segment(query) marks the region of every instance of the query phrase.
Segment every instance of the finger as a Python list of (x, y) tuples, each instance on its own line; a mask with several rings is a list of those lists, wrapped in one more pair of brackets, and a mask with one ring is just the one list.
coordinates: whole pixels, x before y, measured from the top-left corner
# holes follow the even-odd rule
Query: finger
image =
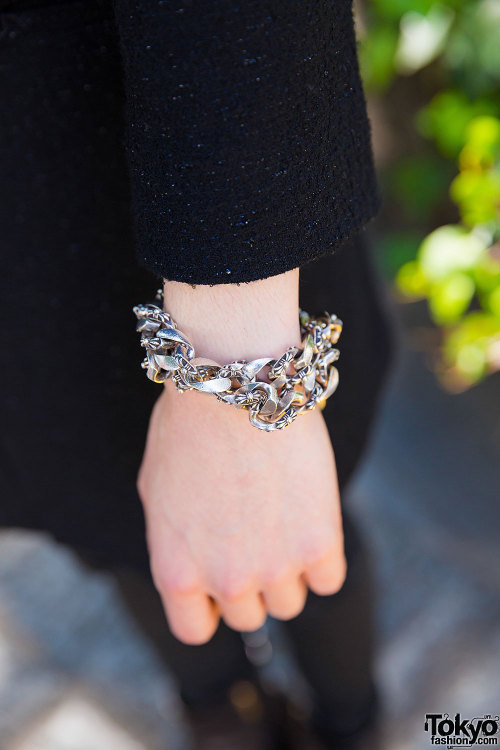
[(217, 629), (219, 621), (219, 612), (214, 602), (201, 590), (191, 593), (160, 593), (171, 631), (181, 641), (190, 645), (200, 645), (209, 641)]
[(270, 615), (278, 619), (287, 620), (296, 616), (303, 610), (307, 595), (307, 587), (303, 580), (294, 575), (290, 575), (273, 585), (267, 588), (261, 593), (267, 610)]
[(244, 594), (240, 596), (228, 598), (218, 597), (216, 601), (222, 616), (227, 625), (233, 629), (241, 632), (258, 630), (265, 622), (267, 613), (264, 604), (260, 595), (256, 591)]
[(161, 598), (170, 629), (175, 637), (189, 645), (200, 645), (210, 640), (218, 626), (220, 615), (214, 603), (205, 590), (198, 570), (182, 538), (178, 536), (164, 520), (150, 514), (146, 514), (146, 527), (152, 577)]
[(341, 589), (345, 580), (347, 566), (345, 556), (341, 548), (336, 546), (330, 549), (306, 568), (303, 574), (303, 579), (314, 593), (321, 595), (328, 595), (336, 593)]

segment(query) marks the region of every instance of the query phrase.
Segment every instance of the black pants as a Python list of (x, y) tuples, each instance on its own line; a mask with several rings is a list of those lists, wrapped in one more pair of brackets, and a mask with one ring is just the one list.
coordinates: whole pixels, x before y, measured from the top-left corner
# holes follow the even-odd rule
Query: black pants
[[(0, 14), (0, 88), (2, 99), (0, 130), (0, 299), (0, 425), (0, 524), (49, 531), (59, 541), (81, 551), (98, 566), (134, 570), (149, 578), (142, 511), (134, 485), (150, 413), (159, 388), (147, 381), (139, 365), (141, 359), (131, 306), (151, 297), (159, 281), (137, 267), (134, 252), (127, 171), (123, 151), (123, 96), (121, 71), (112, 22), (89, 2)], [(344, 321), (340, 360), (341, 385), (324, 412), (335, 449), (341, 486), (345, 488), (363, 453), (390, 357), (392, 336), (362, 235), (337, 252), (301, 269), (301, 304), (306, 310), (336, 312)], [(330, 598), (310, 595), (303, 614), (287, 624), (298, 658), (321, 703), (348, 719), (365, 699), (369, 684), (371, 641), (371, 608), (370, 565), (356, 529), (346, 510), (345, 525), (349, 573), (342, 591)], [(155, 627), (152, 616), (142, 621), (146, 628), (160, 627), (162, 651), (179, 679), (184, 698), (193, 704), (246, 669), (240, 636), (222, 626), (210, 644), (197, 647), (183, 645), (170, 636), (162, 616)], [(52, 45), (41, 45), (40, 30), (50, 24)], [(133, 608), (138, 602), (123, 590)]]

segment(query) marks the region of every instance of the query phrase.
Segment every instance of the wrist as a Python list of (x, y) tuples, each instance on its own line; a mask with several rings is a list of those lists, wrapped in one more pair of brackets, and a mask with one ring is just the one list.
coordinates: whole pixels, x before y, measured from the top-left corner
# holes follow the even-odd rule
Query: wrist
[[(298, 415), (323, 405), (337, 388), (339, 377), (335, 364), (340, 352), (334, 348), (342, 331), (342, 321), (325, 311), (313, 317), (298, 307), (298, 270), (246, 286), (243, 294), (237, 295), (239, 304), (233, 308), (234, 290), (225, 291), (208, 287), (195, 297), (182, 285), (164, 282), (170, 300), (165, 300), (165, 312), (155, 304), (136, 305), (133, 310), (138, 320), (137, 326), (146, 355), (142, 364), (150, 379), (158, 383), (165, 383), (170, 375), (177, 389), (183, 392), (187, 390), (217, 396), (217, 400), (241, 409), (250, 409), (249, 422), (260, 430), (269, 431), (281, 430), (293, 422)], [(275, 313), (272, 304), (278, 298), (281, 306)]]
[(172, 316), (178, 327), (188, 338), (195, 348), (196, 356), (212, 359), (222, 364), (243, 359), (248, 361), (265, 356), (278, 357), (291, 345), (300, 345), (300, 326), (298, 314), (299, 298), (299, 268), (282, 274), (246, 284), (198, 285), (194, 290), (188, 283), (164, 281), (164, 307)]

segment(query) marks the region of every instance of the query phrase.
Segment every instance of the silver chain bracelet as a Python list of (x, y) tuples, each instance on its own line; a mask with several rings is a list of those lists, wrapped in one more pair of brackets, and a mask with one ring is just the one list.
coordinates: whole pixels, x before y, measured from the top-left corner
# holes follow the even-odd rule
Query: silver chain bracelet
[[(141, 367), (147, 370), (147, 377), (157, 383), (164, 383), (170, 376), (179, 392), (193, 389), (215, 395), (218, 400), (231, 404), (237, 408), (250, 410), (249, 422), (259, 429), (267, 431), (281, 429), (291, 424), (298, 415), (315, 407), (324, 408), (326, 401), (336, 389), (339, 381), (338, 369), (332, 364), (339, 358), (339, 351), (334, 347), (342, 331), (342, 321), (335, 316), (325, 312), (313, 318), (299, 308), (302, 347), (290, 346), (278, 360), (266, 357), (250, 361), (242, 360), (225, 365), (195, 355), (194, 347), (177, 327), (171, 315), (155, 304), (136, 305), (133, 310), (138, 320), (136, 329), (141, 335), (141, 345), (147, 352)], [(256, 378), (266, 367), (270, 368), (266, 375), (268, 382)], [(162, 290), (158, 290), (157, 301), (162, 301)]]

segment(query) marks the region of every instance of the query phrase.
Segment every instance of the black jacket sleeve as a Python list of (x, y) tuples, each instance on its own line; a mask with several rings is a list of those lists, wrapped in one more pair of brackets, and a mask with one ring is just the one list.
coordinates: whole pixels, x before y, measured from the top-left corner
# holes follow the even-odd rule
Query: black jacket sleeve
[(335, 249), (378, 212), (379, 196), (372, 159), (369, 124), (359, 75), (351, 0), (114, 0), (114, 14), (119, 35), (126, 90), (126, 123), (125, 146), (129, 165), (137, 249), (140, 263), (169, 280), (206, 284), (244, 282), (268, 277), (302, 265)]

